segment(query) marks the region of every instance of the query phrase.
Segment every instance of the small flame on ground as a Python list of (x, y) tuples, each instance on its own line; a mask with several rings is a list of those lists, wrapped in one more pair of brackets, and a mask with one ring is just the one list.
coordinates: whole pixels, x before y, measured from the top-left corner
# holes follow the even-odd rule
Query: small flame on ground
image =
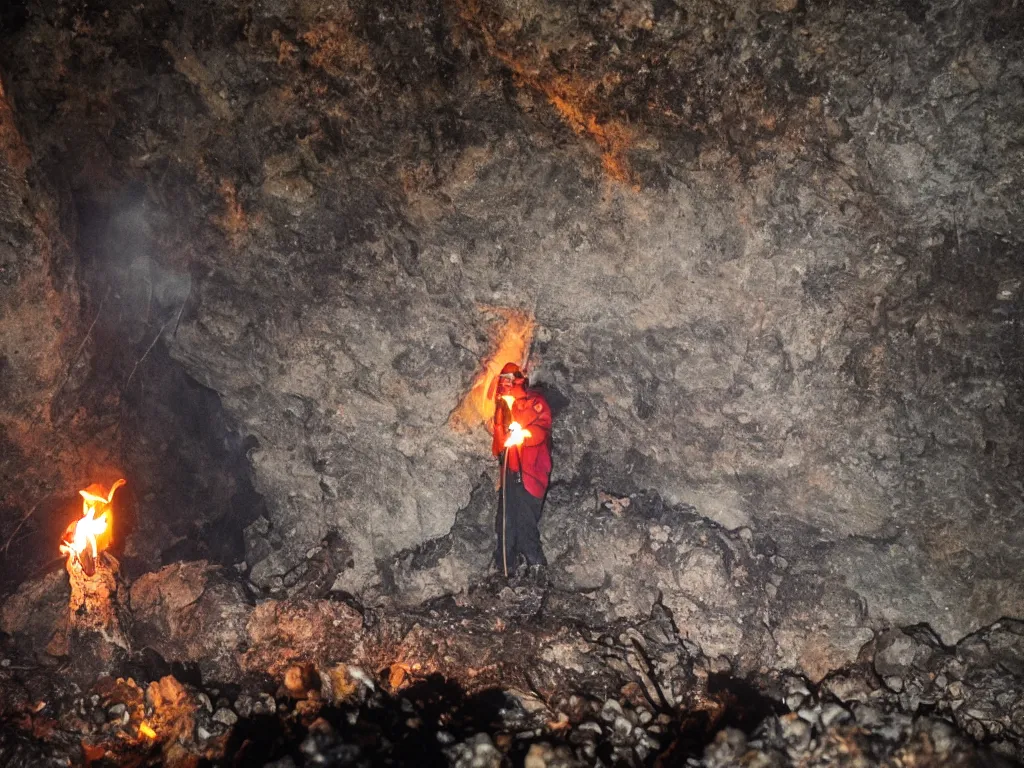
[(127, 482), (123, 479), (118, 479), (107, 492), (100, 484), (94, 484), (79, 492), (83, 499), (83, 508), (82, 517), (68, 527), (64, 534), (59, 551), (74, 561), (82, 562), (83, 557), (89, 558), (93, 563), (97, 557), (110, 543), (111, 513), (110, 505), (116, 490)]
[(139, 725), (139, 735), (149, 739), (156, 739), (156, 732), (146, 723), (144, 722)]

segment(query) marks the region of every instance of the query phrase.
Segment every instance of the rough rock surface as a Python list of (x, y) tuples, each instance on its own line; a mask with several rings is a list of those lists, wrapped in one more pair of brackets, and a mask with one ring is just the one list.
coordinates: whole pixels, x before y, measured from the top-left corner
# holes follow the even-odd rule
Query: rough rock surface
[[(227, 423), (216, 395), (204, 390), (171, 362), (164, 347), (154, 349), (154, 329), (167, 321), (135, 306), (140, 297), (113, 284), (104, 267), (104, 247), (115, 242), (131, 254), (141, 245), (140, 222), (125, 205), (113, 221), (81, 197), (81, 186), (67, 171), (60, 148), (30, 144), (23, 135), (22, 117), (4, 79), (0, 79), (0, 450), (0, 592), (50, 566), (65, 527), (80, 514), (81, 500), (75, 492), (95, 482), (108, 486), (119, 477), (130, 477), (129, 487), (119, 494), (114, 517), (114, 542), (129, 574), (136, 575), (164, 560), (205, 557), (229, 564), (243, 555), (241, 528), (263, 508), (253, 489), (241, 441)], [(159, 304), (174, 293), (157, 271), (137, 268), (124, 274)], [(0, 35), (11, 17), (0, 8)]]
[(29, 639), (35, 653), (43, 654), (56, 639), (58, 645), (66, 645), (62, 642), (66, 629), (69, 597), (71, 592), (66, 572), (62, 570), (52, 572), (39, 579), (24, 581), (15, 593), (8, 597), (0, 608), (0, 631), (9, 635), (23, 636)]
[(350, 607), (342, 603), (326, 601), (303, 601), (296, 603), (284, 603), (270, 599), (259, 604), (250, 616), (246, 629), (246, 645), (248, 649), (242, 656), (240, 665), (245, 671), (269, 673), (279, 678), (287, 667), (296, 664), (315, 664), (325, 670), (330, 669), (330, 662), (351, 661), (356, 655), (355, 649), (361, 641), (362, 617)]
[[(77, 687), (62, 668), (40, 666), (24, 643), (38, 627), (12, 627), (20, 644), (0, 636), (0, 765), (22, 765), (56, 752), (67, 765), (89, 764), (102, 756), (115, 764), (189, 766), (200, 756), (217, 763), (264, 766), (439, 765), (469, 766), (698, 765), (1008, 765), (1024, 756), (1024, 623), (1004, 620), (948, 648), (923, 626), (882, 632), (857, 661), (843, 666), (818, 685), (802, 676), (763, 669), (736, 676), (726, 660), (704, 656), (661, 604), (646, 614), (608, 622), (600, 610), (582, 608), (567, 621), (564, 604), (587, 599), (528, 576), (507, 584), (498, 578), (474, 586), (465, 594), (401, 613), (361, 614), (337, 600), (264, 600), (248, 613), (245, 636), (229, 654), (246, 673), (228, 680), (215, 678), (226, 666), (176, 680), (152, 646), (142, 649), (141, 636), (186, 619), (195, 627), (195, 644), (173, 638), (181, 662), (203, 642), (219, 643), (214, 628), (230, 600), (199, 597), (183, 611), (173, 598), (153, 601), (134, 616), (135, 651), (116, 674)], [(205, 562), (164, 568), (141, 591), (182, 594), (213, 590), (213, 574)]]
[(168, 661), (195, 663), (206, 678), (214, 680), (232, 680), (238, 676), (237, 651), (246, 639), (246, 623), (252, 609), (247, 603), (242, 588), (236, 581), (225, 578), (216, 567), (202, 561), (172, 565), (141, 577), (131, 587), (131, 605), (135, 621), (134, 640), (137, 649), (150, 647)]
[(47, 519), (50, 542), (57, 542), (66, 520), (48, 520), (52, 513), (50, 493), (68, 479), (68, 470), (81, 460), (83, 431), (65, 418), (63, 395), (84, 375), (84, 366), (76, 366), (78, 289), (74, 279), (75, 265), (68, 242), (69, 202), (33, 171), (32, 155), (18, 124), (14, 101), (5, 78), (0, 77), (0, 292), (0, 580), (25, 563), (12, 563), (12, 554), (23, 548), (29, 518)]
[[(193, 377), (216, 392), (242, 429), (268, 517), (247, 537), (250, 578), (263, 590), (297, 588), (309, 553), (339, 540), (333, 587), (369, 598), (405, 585), (440, 593), (465, 587), (464, 570), (481, 566), (490, 543), (452, 539), (467, 511), (482, 516), (493, 470), (481, 430), (458, 431), (448, 422), (488, 353), (500, 317), (481, 308), (512, 307), (535, 315), (534, 371), (566, 401), (555, 429), (555, 486), (631, 493), (648, 488), (730, 529), (746, 526), (790, 565), (787, 580), (774, 587), (790, 605), (775, 637), (799, 666), (817, 678), (864, 641), (863, 621), (903, 626), (929, 621), (946, 644), (1004, 615), (1022, 615), (1021, 355), (1024, 90), (1020, 7), (1002, 0), (845, 3), (616, 2), (609, 5), (334, 2), (236, 3), (212, 0), (187, 6), (35, 2), (3, 36), (0, 55), (33, 153), (59, 155), (77, 196), (113, 215), (123, 189), (140, 188), (138, 248), (103, 250), (95, 268), (125, 296), (128, 316), (152, 305), (151, 328)], [(759, 611), (735, 573), (722, 538), (698, 545), (695, 526), (655, 534), (684, 558), (664, 567), (655, 551), (637, 561), (656, 570), (626, 583), (625, 566), (648, 545), (582, 530), (568, 577), (593, 586), (603, 570), (627, 602), (671, 582), (679, 614), (707, 619), (707, 649), (742, 651), (738, 621)], [(444, 569), (428, 561), (430, 585), (412, 562), (387, 584), (387, 569), (427, 543), (450, 549)], [(727, 576), (739, 581), (702, 607), (692, 597)], [(553, 492), (544, 535), (567, 513)], [(814, 631), (838, 649), (804, 648)]]

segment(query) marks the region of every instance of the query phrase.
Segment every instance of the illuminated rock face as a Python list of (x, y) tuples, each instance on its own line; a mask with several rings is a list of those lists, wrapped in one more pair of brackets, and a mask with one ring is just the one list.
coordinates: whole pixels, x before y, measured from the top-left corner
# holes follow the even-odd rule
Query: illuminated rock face
[[(534, 373), (567, 403), (555, 417), (554, 493), (545, 536), (555, 566), (591, 588), (632, 566), (612, 537), (581, 559), (573, 529), (589, 522), (572, 493), (651, 490), (729, 528), (746, 527), (790, 563), (790, 581), (773, 585), (781, 637), (792, 637), (789, 657), (820, 674), (833, 656), (806, 640), (815, 625), (848, 655), (874, 625), (931, 622), (947, 643), (1004, 614), (1021, 614), (1021, 363), (1022, 69), (1015, 10), (905, 12), (897, 2), (847, 9), (750, 2), (726, 14), (711, 4), (621, 3), (600, 13), (536, 3), (482, 10), (468, 1), (448, 5), (296, 2), (250, 9), (214, 2), (170, 16), (115, 9), (77, 22), (55, 7), (11, 34), (2, 59), (35, 151), (59, 145), (73, 189), (109, 212), (128, 182), (141, 183), (136, 248), (107, 232), (94, 244), (135, 321), (152, 310), (174, 361), (217, 393), (243, 433), (268, 516), (247, 529), (247, 558), (253, 583), (279, 592), (308, 585), (411, 600), (457, 588), (487, 563), (494, 468), (485, 431), (455, 431), (448, 422), (489, 352), (496, 305), (535, 315)], [(730, 572), (696, 545), (667, 566), (682, 611), (698, 587), (712, 591)], [(725, 622), (709, 641), (717, 653), (734, 641)], [(41, 44), (61, 57), (51, 68), (33, 62)]]
[[(0, 518), (22, 516), (24, 499), (38, 501), (54, 478), (70, 479), (63, 472), (75, 461), (73, 447), (61, 456), (52, 429), (61, 418), (66, 401), (60, 394), (78, 381), (83, 372), (71, 365), (76, 340), (79, 297), (74, 278), (74, 266), (61, 229), (63, 223), (60, 199), (46, 183), (30, 173), (32, 158), (19, 126), (7, 80), (0, 78), (0, 277), (0, 478)], [(0, 526), (7, 535), (11, 529)], [(7, 570), (0, 566), (0, 576)]]

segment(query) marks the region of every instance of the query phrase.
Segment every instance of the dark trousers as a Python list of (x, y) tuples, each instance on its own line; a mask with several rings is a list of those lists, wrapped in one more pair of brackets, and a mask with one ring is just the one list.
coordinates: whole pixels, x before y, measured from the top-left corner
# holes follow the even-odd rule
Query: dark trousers
[[(496, 524), (497, 542), (495, 556), (498, 569), (502, 571), (506, 561), (510, 576), (514, 571), (521, 555), (529, 565), (546, 565), (546, 560), (541, 547), (539, 524), (544, 499), (532, 496), (523, 486), (520, 473), (507, 470), (499, 500)], [(504, 560), (502, 552), (506, 546)]]

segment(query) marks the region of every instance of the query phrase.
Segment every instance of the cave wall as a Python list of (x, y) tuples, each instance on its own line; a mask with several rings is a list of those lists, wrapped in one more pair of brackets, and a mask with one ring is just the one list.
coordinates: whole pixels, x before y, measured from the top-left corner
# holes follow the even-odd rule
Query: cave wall
[[(149, 236), (132, 183), (85, 191), (61, 163), (61, 148), (29, 143), (24, 134), (25, 116), (0, 80), (0, 460), (0, 593), (58, 564), (58, 544), (67, 525), (81, 513), (77, 490), (96, 482), (108, 486), (123, 475), (131, 481), (119, 494), (114, 522), (114, 547), (129, 577), (169, 561), (202, 557), (223, 564), (235, 563), (244, 556), (243, 528), (264, 509), (253, 487), (242, 440), (215, 393), (203, 388), (172, 362), (160, 335), (171, 326), (163, 305), (184, 296), (182, 283), (146, 259)], [(130, 261), (108, 258), (112, 251), (129, 253)]]
[[(68, 235), (74, 219), (68, 216), (68, 196), (47, 184), (45, 175), (38, 173), (30, 149), (23, 137), (7, 81), (0, 77), (0, 583), (10, 571), (25, 570), (25, 564), (11, 561), (24, 548), (24, 538), (38, 520), (51, 516), (51, 493), (65, 480), (81, 459), (87, 438), (76, 422), (64, 417), (73, 411), (66, 396), (85, 373), (75, 350), (80, 346), (79, 299)], [(57, 438), (55, 425), (64, 418), (63, 435), (71, 444)], [(63, 527), (48, 527), (55, 543)]]
[[(533, 373), (568, 401), (555, 423), (555, 483), (627, 493), (649, 488), (728, 528), (749, 527), (803, 567), (806, 581), (865, 605), (865, 622), (932, 623), (948, 642), (997, 617), (1024, 613), (1021, 580), (1021, 270), (1024, 95), (1020, 8), (1001, 0), (954, 3), (616, 2), (609, 5), (327, 2), (227, 3), (208, 0), (181, 8), (172, 3), (32, 4), (2, 54), (34, 152), (59, 152), (75, 190), (116, 210), (118, 187), (142, 185), (145, 248), (109, 253), (109, 281), (131, 292), (138, 250), (168, 289), (152, 297), (170, 355), (220, 399), (251, 442), (246, 447), (268, 513), (247, 535), (249, 577), (258, 587), (279, 591), (295, 583), (324, 537), (340, 537), (350, 555), (337, 572), (335, 587), (372, 598), (395, 588), (378, 575), (400, 553), (444, 536), (494, 479), (485, 432), (455, 430), (448, 421), (489, 352), (497, 306), (526, 310), (537, 318)], [(432, 589), (458, 586), (461, 560)], [(43, 66), (32, 55), (41, 45), (55, 54)], [(547, 531), (549, 549), (569, 546)]]

